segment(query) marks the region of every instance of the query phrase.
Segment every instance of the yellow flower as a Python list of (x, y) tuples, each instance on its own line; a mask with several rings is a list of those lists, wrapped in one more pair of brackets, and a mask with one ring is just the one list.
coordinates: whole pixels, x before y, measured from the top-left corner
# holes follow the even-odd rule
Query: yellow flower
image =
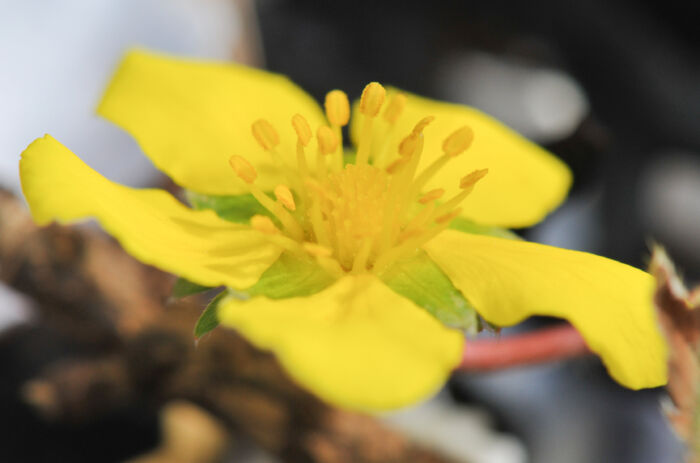
[[(370, 83), (352, 112), (345, 93), (335, 90), (327, 94), (324, 111), (305, 93), (284, 77), (235, 65), (191, 62), (134, 50), (122, 62), (99, 107), (99, 113), (131, 133), (155, 165), (188, 191), (193, 210), (162, 190), (129, 188), (104, 179), (49, 135), (32, 143), (21, 156), (21, 184), (35, 220), (42, 224), (95, 218), (135, 257), (203, 286), (232, 288), (217, 299), (218, 318), (257, 345), (274, 352), (293, 378), (328, 401), (356, 409), (388, 409), (411, 403), (437, 390), (461, 358), (464, 328), (472, 326), (475, 308), (488, 322), (508, 326), (536, 314), (565, 318), (575, 325), (617, 380), (630, 388), (658, 386), (666, 381), (665, 350), (651, 307), (652, 279), (647, 273), (601, 257), (512, 239), (498, 227), (527, 226), (540, 220), (563, 200), (571, 182), (569, 170), (557, 159), (475, 109), (432, 101)], [(341, 127), (349, 123), (357, 151), (344, 156)]]

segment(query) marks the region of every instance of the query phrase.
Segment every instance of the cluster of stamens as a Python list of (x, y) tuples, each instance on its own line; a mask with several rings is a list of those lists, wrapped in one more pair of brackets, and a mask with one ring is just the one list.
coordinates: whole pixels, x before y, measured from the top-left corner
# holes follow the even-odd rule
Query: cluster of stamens
[[(252, 134), (260, 145), (287, 174), (288, 185), (279, 184), (273, 189), (274, 199), (255, 185), (257, 172), (245, 158), (235, 155), (230, 158), (230, 165), (259, 203), (271, 214), (251, 217), (251, 226), (286, 251), (304, 258), (313, 258), (329, 272), (337, 276), (347, 273), (383, 272), (398, 260), (411, 255), (424, 244), (448, 227), (452, 219), (460, 213), (459, 205), (488, 170), (476, 170), (463, 177), (460, 182), (461, 192), (443, 201), (444, 189), (423, 190), (431, 178), (452, 159), (468, 149), (474, 137), (469, 126), (462, 126), (445, 139), (442, 146), (443, 154), (419, 173), (418, 168), (424, 144), (423, 130), (435, 119), (429, 116), (421, 119), (398, 146), (398, 158), (390, 163), (392, 131), (406, 104), (406, 95), (396, 94), (385, 106), (386, 92), (380, 84), (373, 82), (366, 86), (360, 99), (359, 110), (363, 117), (359, 131), (358, 145), (354, 164), (345, 164), (343, 154), (342, 127), (349, 123), (350, 107), (346, 94), (339, 90), (333, 90), (326, 96), (325, 109), (329, 125), (316, 128), (316, 159), (309, 159), (306, 152), (314, 137), (307, 120), (297, 113), (290, 121), (297, 135), (296, 156), (296, 170), (286, 166), (277, 150), (279, 139), (277, 131), (268, 121), (261, 119), (252, 123)], [(383, 136), (373, 146), (372, 137), (377, 135), (375, 123), (381, 113)]]

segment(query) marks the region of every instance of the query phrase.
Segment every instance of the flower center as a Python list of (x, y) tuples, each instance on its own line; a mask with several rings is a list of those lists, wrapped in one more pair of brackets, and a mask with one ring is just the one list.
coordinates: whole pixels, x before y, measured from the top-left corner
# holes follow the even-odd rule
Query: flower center
[[(424, 145), (423, 130), (433, 121), (433, 117), (422, 118), (399, 144), (397, 159), (389, 163), (392, 131), (406, 104), (406, 96), (398, 93), (384, 106), (385, 90), (379, 83), (370, 83), (363, 92), (359, 107), (362, 117), (355, 163), (344, 164), (341, 127), (348, 123), (350, 112), (349, 102), (343, 92), (336, 89), (327, 95), (325, 105), (329, 126), (320, 126), (316, 133), (316, 155), (312, 163), (306, 152), (314, 137), (308, 122), (298, 113), (291, 120), (297, 134), (296, 173), (288, 175), (289, 185), (278, 185), (274, 190), (274, 200), (255, 185), (257, 173), (253, 166), (240, 156), (231, 156), (230, 165), (252, 194), (277, 220), (278, 225), (268, 216), (256, 215), (251, 220), (251, 225), (287, 251), (304, 258), (313, 258), (330, 273), (340, 276), (346, 273), (383, 272), (398, 260), (413, 254), (424, 244), (445, 229), (460, 212), (459, 205), (488, 170), (476, 170), (460, 180), (461, 193), (441, 202), (444, 189), (423, 190), (428, 181), (453, 158), (467, 150), (473, 139), (471, 128), (463, 126), (444, 139), (443, 154), (419, 173), (418, 168)], [(252, 132), (258, 143), (276, 159), (281, 159), (276, 150), (280, 137), (270, 123), (262, 119), (252, 123)], [(382, 126), (373, 126), (384, 105)], [(283, 165), (286, 173), (295, 171)]]

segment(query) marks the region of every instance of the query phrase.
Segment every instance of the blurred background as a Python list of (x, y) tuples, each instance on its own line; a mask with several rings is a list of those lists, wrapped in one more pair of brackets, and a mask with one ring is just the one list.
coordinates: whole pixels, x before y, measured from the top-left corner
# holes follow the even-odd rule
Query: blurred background
[[(135, 187), (166, 184), (128, 135), (94, 115), (94, 108), (112, 71), (125, 49), (136, 45), (181, 55), (241, 62), (286, 74), (321, 101), (327, 91), (339, 87), (355, 98), (367, 82), (375, 80), (431, 97), (478, 107), (556, 154), (573, 169), (575, 181), (569, 200), (538, 227), (517, 231), (530, 240), (601, 254), (645, 269), (651, 241), (662, 242), (690, 282), (700, 279), (700, 57), (699, 3), (679, 0), (651, 1), (521, 2), (508, 0), (419, 2), (237, 0), (65, 0), (61, 2), (0, 0), (0, 186), (19, 195), (17, 164), (21, 151), (35, 138), (49, 132), (107, 177)], [(629, 392), (609, 380), (597, 359), (585, 359), (496, 373), (455, 375), (446, 390), (429, 403), (382, 418), (388, 426), (458, 461), (491, 463), (678, 462), (683, 450), (661, 416), (662, 391)], [(129, 406), (77, 420), (48, 419), (29, 404), (21, 386), (64, 357), (92, 355), (93, 344), (79, 342), (67, 332), (44, 326), (45, 309), (15, 289), (4, 287), (0, 310), (0, 367), (4, 373), (0, 388), (0, 462), (66, 461), (125, 461), (161, 446), (165, 410), (184, 413), (184, 422), (207, 421), (207, 412), (129, 402)], [(234, 445), (228, 441), (210, 461), (302, 461), (247, 437)], [(548, 320), (531, 320), (517, 331), (547, 324)], [(0, 261), (0, 273), (7, 272), (8, 262)]]

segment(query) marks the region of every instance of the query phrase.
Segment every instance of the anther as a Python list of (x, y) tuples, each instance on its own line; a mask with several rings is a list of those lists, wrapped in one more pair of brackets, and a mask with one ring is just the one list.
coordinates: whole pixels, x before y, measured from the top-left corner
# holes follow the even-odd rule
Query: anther
[(279, 135), (271, 124), (266, 119), (259, 119), (252, 124), (252, 134), (260, 145), (267, 151), (269, 151), (276, 147), (279, 143)]
[(418, 134), (422, 133), (425, 128), (432, 122), (435, 120), (435, 116), (427, 116), (423, 118), (415, 125), (415, 126), (413, 130), (413, 134)]
[(288, 209), (292, 211), (296, 210), (296, 205), (292, 193), (289, 188), (284, 185), (277, 185), (274, 190), (274, 194), (277, 200), (282, 204)]
[(396, 173), (404, 166), (409, 162), (410, 158), (406, 156), (404, 156), (394, 161), (390, 164), (385, 169), (388, 174), (393, 175)]
[(434, 189), (424, 194), (418, 201), (422, 204), (426, 204), (430, 202), (438, 199), (444, 195), (445, 191), (445, 190), (441, 188), (437, 188), (439, 189)]
[(310, 127), (307, 121), (303, 116), (299, 114), (295, 114), (292, 118), (292, 124), (300, 142), (301, 142), (303, 146), (307, 146), (310, 141), (312, 136), (312, 132)]
[(428, 116), (421, 119), (414, 127), (411, 133), (403, 139), (399, 146), (399, 154), (402, 156), (407, 156), (413, 153), (418, 145), (423, 131), (435, 118), (432, 116)]
[(460, 188), (464, 190), (472, 188), (472, 187), (488, 173), (488, 169), (479, 169), (481, 170), (476, 170), (465, 176), (460, 180)]
[(252, 184), (257, 177), (257, 173), (255, 169), (246, 159), (238, 155), (234, 155), (229, 158), (229, 163), (235, 172), (237, 176), (247, 183)]
[(435, 218), (435, 223), (440, 224), (445, 224), (450, 222), (455, 218), (461, 213), (461, 208), (458, 208), (448, 213)]
[(350, 105), (346, 94), (340, 90), (333, 90), (326, 95), (324, 106), (327, 118), (331, 125), (334, 126), (341, 127), (347, 125), (350, 115)]
[(279, 233), (279, 231), (273, 222), (269, 217), (262, 215), (254, 215), (250, 220), (250, 224), (252, 228), (262, 233), (269, 234), (275, 234)]
[(372, 82), (364, 88), (361, 96), (359, 110), (364, 115), (370, 117), (375, 117), (381, 108), (385, 98), (386, 92), (383, 86), (376, 82)]
[(415, 150), (419, 142), (420, 134), (411, 133), (403, 139), (399, 145), (399, 154), (403, 157), (410, 156)]
[(474, 138), (474, 134), (471, 128), (467, 126), (463, 126), (447, 137), (443, 142), (442, 149), (446, 155), (454, 157), (468, 149), (472, 143)]
[(403, 111), (406, 105), (407, 97), (403, 94), (399, 93), (392, 97), (383, 114), (384, 119), (391, 124), (394, 124)]
[(329, 257), (332, 255), (332, 251), (330, 248), (315, 243), (307, 242), (303, 242), (302, 246), (306, 252), (312, 256), (317, 257)]
[(326, 126), (320, 126), (317, 131), (317, 137), (320, 149), (323, 154), (329, 154), (334, 153), (338, 146), (338, 139), (333, 130)]

